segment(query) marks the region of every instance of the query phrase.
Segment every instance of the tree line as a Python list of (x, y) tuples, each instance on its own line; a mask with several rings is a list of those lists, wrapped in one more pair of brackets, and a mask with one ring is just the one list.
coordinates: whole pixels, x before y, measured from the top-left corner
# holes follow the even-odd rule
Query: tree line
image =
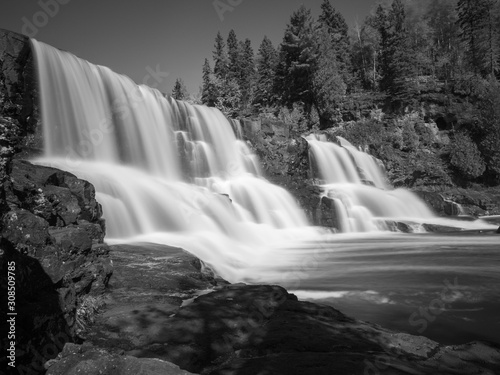
[[(203, 65), (203, 82), (201, 90), (201, 102), (209, 106), (216, 106), (231, 116), (247, 111), (257, 112), (263, 107), (301, 105), (307, 114), (314, 110), (327, 123), (335, 120), (336, 111), (348, 94), (365, 90), (386, 93), (394, 103), (404, 105), (428, 81), (448, 82), (472, 75), (484, 78), (499, 77), (500, 55), (500, 2), (496, 0), (395, 0), (388, 4), (379, 4), (365, 20), (350, 30), (343, 16), (331, 4), (329, 0), (323, 0), (318, 20), (312, 17), (311, 10), (303, 6), (293, 13), (285, 29), (282, 43), (277, 47), (265, 36), (255, 56), (250, 39), (239, 40), (232, 29), (225, 40), (219, 32), (215, 39), (212, 67), (208, 58)], [(177, 80), (172, 96), (186, 98), (186, 92), (181, 80)]]

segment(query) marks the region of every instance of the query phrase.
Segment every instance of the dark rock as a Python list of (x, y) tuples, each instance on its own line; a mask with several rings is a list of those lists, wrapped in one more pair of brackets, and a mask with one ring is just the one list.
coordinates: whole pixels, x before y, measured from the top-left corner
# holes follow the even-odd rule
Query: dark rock
[(12, 170), (10, 174), (12, 189), (7, 192), (7, 198), (11, 207), (20, 206), (44, 218), (53, 226), (62, 226), (74, 224), (81, 220), (90, 222), (99, 220), (102, 215), (102, 209), (95, 199), (95, 189), (91, 184), (78, 178), (70, 173), (53, 168), (35, 165), (26, 161), (14, 160), (12, 164)]
[(463, 230), (461, 228), (434, 224), (423, 224), (422, 227), (428, 232), (435, 232), (440, 233), (455, 232)]
[(49, 223), (42, 218), (24, 209), (17, 209), (7, 213), (3, 217), (3, 228), (1, 235), (14, 245), (18, 251), (34, 256), (35, 256), (47, 246), (52, 244), (52, 240), (49, 233)]
[(63, 258), (69, 258), (73, 255), (77, 255), (81, 254), (86, 255), (90, 252), (92, 245), (92, 239), (84, 228), (77, 226), (69, 226), (62, 228), (54, 228), (50, 230), (50, 233), (61, 250)]
[[(135, 311), (123, 310), (120, 316), (116, 311), (114, 320), (108, 319), (107, 346), (125, 350), (126, 354), (141, 357), (153, 357), (172, 362), (192, 372), (208, 374), (256, 374), (260, 373), (279, 374), (362, 374), (378, 368), (381, 356), (388, 365), (384, 372), (398, 374), (426, 374), (445, 373), (464, 374), (485, 372), (495, 369), (500, 360), (500, 348), (479, 343), (452, 347), (445, 347), (427, 338), (389, 331), (379, 326), (349, 318), (331, 307), (297, 300), (295, 296), (279, 286), (234, 284), (220, 287), (210, 293), (199, 296), (191, 303), (179, 308), (155, 305), (147, 307), (141, 304), (135, 304)], [(107, 341), (103, 338), (101, 344)]]
[(411, 225), (415, 225), (417, 223), (411, 222), (396, 221), (390, 220), (385, 220), (384, 223), (388, 230), (393, 232), (412, 233), (414, 232), (414, 227)]
[(261, 130), (261, 124), (260, 120), (241, 119), (241, 123), (244, 137), (249, 140), (252, 141), (256, 139)]
[(499, 227), (496, 232), (498, 234), (500, 234), (500, 227)]
[(47, 372), (46, 375), (77, 375), (81, 374), (92, 375), (141, 375), (145, 374), (158, 375), (189, 375), (190, 373), (169, 362), (151, 358), (138, 358), (112, 353), (102, 349), (96, 348), (86, 345), (82, 346), (73, 344), (66, 344), (59, 357), (46, 363)]
[[(218, 286), (228, 284), (223, 280), (218, 278), (208, 266), (195, 257), (181, 249), (153, 244), (136, 244), (132, 245), (113, 245), (110, 252), (113, 263), (113, 277), (110, 282), (106, 305), (102, 315), (97, 316), (96, 323), (87, 334), (87, 339), (97, 346), (110, 348), (119, 348), (132, 355), (140, 350), (157, 353), (156, 342), (151, 340), (155, 331), (160, 330), (165, 318), (175, 313), (184, 301), (189, 300)], [(149, 329), (144, 330), (144, 324), (147, 320)]]
[(315, 223), (318, 223), (319, 225), (340, 230), (341, 230), (337, 212), (336, 205), (334, 199), (330, 198), (326, 196), (322, 196), (320, 200), (320, 204), (317, 210), (316, 218)]

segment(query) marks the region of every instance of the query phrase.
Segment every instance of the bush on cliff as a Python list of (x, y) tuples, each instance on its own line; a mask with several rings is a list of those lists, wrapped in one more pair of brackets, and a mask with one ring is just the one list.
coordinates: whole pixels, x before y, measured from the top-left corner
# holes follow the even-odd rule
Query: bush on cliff
[(452, 167), (460, 176), (469, 181), (479, 177), (485, 172), (485, 163), (477, 146), (467, 134), (462, 132), (460, 132), (455, 134), (454, 138), (454, 142), (450, 144), (450, 163)]

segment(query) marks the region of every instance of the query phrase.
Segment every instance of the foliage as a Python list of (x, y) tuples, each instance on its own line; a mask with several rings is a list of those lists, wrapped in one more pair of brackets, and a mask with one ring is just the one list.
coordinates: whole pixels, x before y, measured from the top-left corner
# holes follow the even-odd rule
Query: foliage
[(201, 91), (201, 100), (203, 104), (213, 107), (217, 99), (217, 92), (212, 73), (208, 59), (205, 59), (203, 67), (203, 83)]
[(297, 102), (303, 103), (305, 112), (309, 112), (313, 106), (314, 100), (312, 89), (312, 81), (316, 46), (314, 36), (314, 22), (310, 11), (302, 5), (297, 11), (292, 14), (290, 21), (286, 28), (284, 37), (281, 45), (278, 64), (276, 73), (275, 92), (279, 93), (279, 97), (281, 104), (290, 107)]
[(241, 102), (242, 107), (246, 107), (250, 103), (253, 101), (254, 91), (254, 84), (256, 77), (256, 73), (253, 48), (252, 48), (250, 39), (246, 38), (244, 42), (241, 42), (240, 49), (241, 47), (241, 56), (240, 75), (239, 73), (240, 78), (238, 82), (241, 90)]
[(316, 60), (311, 84), (315, 107), (317, 109), (320, 120), (320, 128), (324, 129), (330, 124), (338, 121), (336, 114), (336, 110), (346, 93), (346, 84), (343, 80), (336, 54), (332, 38), (325, 27), (321, 27), (318, 31), (318, 45), (316, 55)]
[(471, 180), (481, 176), (485, 170), (485, 164), (476, 145), (467, 134), (461, 132), (454, 134), (454, 141), (450, 147), (450, 164), (459, 174), (467, 180)]
[(172, 97), (177, 100), (184, 100), (188, 99), (189, 95), (189, 94), (185, 85), (182, 79), (178, 79), (177, 78), (172, 92)]
[[(248, 116), (264, 112), (292, 124), (291, 134), (298, 135), (318, 129), (342, 135), (355, 145), (369, 146), (373, 154), (387, 163), (395, 179), (402, 185), (412, 186), (427, 182), (446, 185), (451, 181), (446, 178), (452, 169), (466, 179), (489, 184), (500, 183), (500, 19), (500, 0), (386, 0), (379, 2), (370, 15), (350, 32), (346, 22), (329, 0), (323, 0), (318, 19), (314, 18), (310, 10), (302, 6), (291, 15), (280, 44), (276, 49), (267, 36), (261, 41), (256, 58), (249, 39), (239, 40), (232, 29), (225, 42), (220, 33), (216, 36), (212, 72), (207, 59), (203, 67), (202, 103), (220, 108), (227, 116)], [(432, 119), (443, 129), (457, 131), (457, 136), (449, 138), (446, 134), (438, 134)]]
[(213, 52), (214, 68), (213, 72), (215, 76), (220, 79), (224, 79), (228, 76), (229, 66), (228, 68), (229, 63), (227, 55), (225, 48), (225, 44), (222, 35), (218, 31), (215, 41), (215, 49)]
[(257, 63), (257, 71), (256, 86), (254, 100), (254, 104), (261, 106), (267, 106), (275, 103), (276, 97), (273, 91), (274, 79), (278, 56), (276, 50), (272, 44), (271, 40), (266, 36), (265, 36), (258, 50)]
[(499, 55), (500, 45), (498, 25), (500, 15), (498, 1), (494, 0), (459, 0), (457, 6), (460, 27), (462, 28), (461, 36), (466, 46), (466, 56), (470, 67), (473, 72), (484, 77), (490, 74), (494, 74), (498, 72)]
[(318, 44), (320, 48), (324, 47), (328, 49), (333, 49), (332, 54), (335, 58), (336, 68), (341, 77), (343, 83), (349, 87), (353, 81), (351, 72), (352, 70), (351, 64), (350, 49), (349, 29), (347, 23), (344, 18), (331, 4), (329, 0), (323, 0), (321, 7), (321, 13), (318, 19), (320, 28), (324, 28), (328, 34), (330, 38), (326, 39), (324, 35), (319, 34)]
[(483, 81), (479, 91), (478, 104), (478, 109), (479, 113), (477, 119), (472, 128), (474, 137), (483, 156), (486, 164), (486, 178), (489, 183), (494, 184), (500, 183), (500, 83), (496, 80), (492, 78), (487, 81)]
[(287, 124), (291, 124), (291, 133), (295, 136), (299, 136), (306, 132), (308, 128), (307, 117), (304, 112), (303, 107), (297, 103), (294, 103), (292, 107), (293, 108), (281, 107), (277, 115), (277, 118)]
[(236, 80), (231, 78), (223, 79), (215, 77), (214, 82), (215, 91), (217, 92), (217, 97), (214, 106), (220, 110), (223, 114), (229, 117), (233, 117), (237, 115), (242, 95), (240, 88)]
[(76, 315), (76, 327), (77, 333), (81, 338), (93, 323), (94, 324), (96, 315), (99, 311), (105, 304), (104, 296), (97, 296), (85, 295), (81, 300), (77, 308)]

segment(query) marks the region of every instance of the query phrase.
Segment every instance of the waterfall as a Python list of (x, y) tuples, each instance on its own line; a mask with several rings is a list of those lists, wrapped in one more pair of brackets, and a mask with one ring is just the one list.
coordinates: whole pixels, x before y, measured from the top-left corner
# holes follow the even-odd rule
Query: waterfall
[(413, 193), (404, 189), (393, 189), (386, 180), (384, 168), (380, 161), (368, 154), (357, 149), (345, 139), (338, 137), (338, 143), (328, 142), (324, 135), (312, 135), (307, 138), (310, 148), (310, 157), (313, 173), (321, 182), (323, 195), (334, 200), (336, 213), (342, 232), (355, 232), (388, 229), (386, 223), (390, 220), (403, 220), (414, 221), (434, 219), (432, 211)]
[(183, 247), (210, 263), (226, 278), (234, 280), (240, 269), (239, 263), (252, 261), (265, 254), (270, 244), (299, 230), (308, 230), (308, 222), (304, 213), (286, 190), (270, 183), (261, 176), (258, 160), (241, 138), (241, 126), (227, 120), (219, 110), (166, 98), (158, 91), (146, 86), (138, 86), (128, 77), (114, 73), (108, 68), (92, 64), (68, 53), (32, 39), (37, 65), (40, 88), (41, 112), (44, 129), (44, 157), (34, 162), (63, 169), (91, 182), (95, 186), (97, 198), (102, 205), (107, 228), (107, 241), (149, 241)]
[[(317, 242), (324, 239), (319, 228), (310, 226), (304, 213), (287, 190), (270, 183), (262, 177), (259, 162), (242, 138), (242, 129), (239, 122), (226, 119), (219, 110), (174, 100), (147, 86), (137, 85), (129, 78), (32, 39), (39, 80), (41, 114), (44, 134), (44, 156), (34, 162), (68, 171), (95, 185), (97, 198), (103, 207), (108, 242), (151, 242), (181, 247), (201, 258), (229, 281), (258, 280), (262, 267), (274, 267), (278, 273), (284, 263), (299, 261), (293, 253), (280, 251), (294, 246), (301, 241)], [(380, 162), (341, 139), (336, 143), (327, 142), (323, 136), (309, 136), (311, 167), (322, 181), (323, 195), (333, 200), (340, 228), (344, 232), (367, 232), (387, 229), (384, 223), (386, 219), (430, 221), (434, 216), (424, 203), (410, 192), (403, 189), (392, 189), (387, 182)]]

